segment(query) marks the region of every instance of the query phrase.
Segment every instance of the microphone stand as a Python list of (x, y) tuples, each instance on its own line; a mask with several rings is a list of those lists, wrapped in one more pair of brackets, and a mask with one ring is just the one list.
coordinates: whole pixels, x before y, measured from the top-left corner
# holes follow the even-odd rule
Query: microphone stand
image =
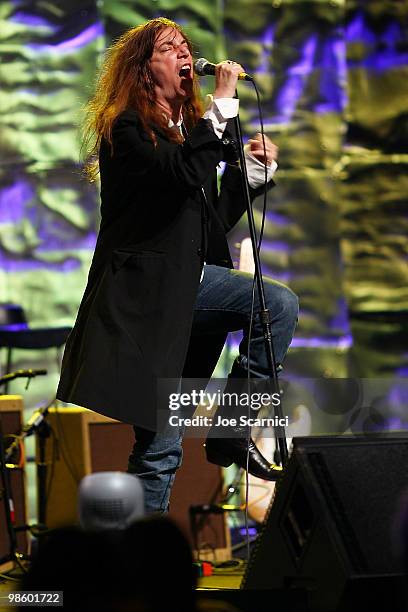
[[(46, 450), (46, 442), (50, 435), (50, 426), (46, 420), (50, 406), (54, 403), (54, 398), (50, 403), (43, 408), (36, 411), (29, 421), (24, 427), (19, 437), (19, 443), (34, 433), (38, 434), (38, 452), (39, 450), (37, 465), (38, 491), (38, 522), (37, 529), (46, 529), (46, 495), (47, 473)], [(6, 459), (10, 457), (17, 443), (15, 440), (5, 452)]]
[[(246, 207), (255, 268), (255, 279), (257, 288), (260, 307), (260, 319), (262, 325), (269, 370), (272, 374), (269, 378), (269, 383), (274, 391), (281, 397), (277, 375), (277, 369), (271, 331), (270, 314), (266, 304), (263, 278), (262, 274), (259, 254), (257, 246), (255, 223), (251, 204), (247, 171), (245, 160), (241, 125), (239, 115), (234, 118), (234, 124), (236, 132), (243, 192), (246, 203)], [(276, 439), (278, 444), (280, 459), (283, 468), (286, 464), (288, 459), (288, 450), (286, 440), (285, 427), (279, 424), (274, 430)], [(283, 419), (282, 405), (280, 400), (278, 405), (274, 407), (275, 416), (279, 419), (280, 424)]]
[[(45, 524), (46, 484), (45, 443), (45, 438), (49, 436), (49, 426), (45, 419), (52, 402), (40, 410), (35, 418), (31, 417), (28, 423), (14, 441), (6, 449), (4, 445), (4, 436), (0, 419), (0, 469), (3, 492), (3, 497), (6, 523), (9, 540), (9, 553), (0, 560), (0, 565), (8, 561), (16, 562), (22, 568), (20, 559), (26, 559), (30, 556), (17, 552), (17, 543), (16, 532), (30, 529), (29, 525), (14, 526), (14, 507), (11, 484), (7, 464), (15, 450), (26, 437), (37, 431), (39, 435), (40, 461), (37, 468), (39, 484), (39, 520)], [(38, 375), (45, 375), (47, 370), (19, 370), (0, 377), (0, 387), (17, 378), (23, 377), (29, 380)]]
[(6, 454), (4, 446), (4, 437), (1, 419), (0, 417), (0, 467), (2, 490), (2, 494), (4, 505), (4, 511), (7, 531), (9, 542), (9, 553), (0, 559), (0, 565), (10, 561), (15, 562), (20, 566), (20, 559), (23, 558), (23, 554), (17, 551), (17, 542), (16, 533), (14, 525), (14, 505), (12, 497), (11, 485), (9, 471), (6, 465)]
[[(25, 370), (18, 370), (4, 375), (0, 377), (0, 386), (5, 385), (7, 386), (9, 382), (17, 378), (23, 377), (28, 379), (26, 387), (27, 390), (31, 378), (33, 378), (39, 375), (46, 375), (48, 370), (42, 369), (27, 369)], [(1, 393), (0, 392), (0, 396), (5, 394)]]

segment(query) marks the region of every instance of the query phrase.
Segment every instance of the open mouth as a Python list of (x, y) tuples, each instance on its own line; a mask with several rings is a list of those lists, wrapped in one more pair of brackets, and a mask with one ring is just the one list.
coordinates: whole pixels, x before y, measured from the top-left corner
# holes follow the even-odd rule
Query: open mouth
[(191, 65), (189, 64), (184, 64), (181, 68), (179, 72), (179, 76), (182, 78), (190, 78), (191, 76)]

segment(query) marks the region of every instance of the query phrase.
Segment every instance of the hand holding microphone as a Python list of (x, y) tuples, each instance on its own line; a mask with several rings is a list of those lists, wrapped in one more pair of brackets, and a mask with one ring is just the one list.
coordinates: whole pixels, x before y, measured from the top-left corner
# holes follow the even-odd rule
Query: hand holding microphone
[(204, 58), (199, 58), (194, 64), (194, 70), (199, 76), (208, 75), (214, 75), (216, 79), (216, 84), (214, 94), (214, 98), (225, 98), (234, 97), (237, 83), (238, 80), (247, 80), (251, 81), (252, 77), (245, 73), (243, 67), (239, 64), (230, 60), (228, 60), (215, 64), (208, 61)]

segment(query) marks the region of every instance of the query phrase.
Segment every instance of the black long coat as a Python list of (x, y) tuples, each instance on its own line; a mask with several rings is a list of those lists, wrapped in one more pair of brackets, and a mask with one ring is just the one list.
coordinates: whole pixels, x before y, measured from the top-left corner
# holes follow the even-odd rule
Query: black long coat
[(113, 149), (103, 140), (100, 153), (101, 195), (101, 225), (87, 285), (73, 330), (66, 344), (57, 396), (61, 400), (79, 405), (122, 421), (155, 430), (156, 385), (159, 378), (209, 377), (215, 366), (226, 336), (190, 337), (194, 307), (203, 262), (232, 268), (226, 234), (245, 211), (239, 168), (228, 165), (223, 175), (219, 195), (216, 183), (216, 166), (225, 156), (225, 145), (215, 134), (209, 121), (201, 119), (182, 144), (171, 143), (158, 131), (156, 148), (143, 132), (137, 116), (133, 111), (125, 111), (115, 122), (112, 133)]

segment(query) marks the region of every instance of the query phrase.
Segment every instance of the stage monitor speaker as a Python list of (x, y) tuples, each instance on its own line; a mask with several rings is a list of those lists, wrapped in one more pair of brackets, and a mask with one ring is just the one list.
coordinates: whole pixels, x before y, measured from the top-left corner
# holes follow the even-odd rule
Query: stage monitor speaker
[(290, 459), (275, 493), (246, 570), (242, 585), (246, 589), (269, 589), (292, 588), (307, 589), (311, 604), (309, 609), (327, 612), (333, 610), (364, 610), (385, 608), (391, 610), (408, 609), (404, 600), (405, 577), (402, 566), (393, 551), (393, 526), (402, 495), (408, 490), (408, 439), (400, 437), (354, 437), (353, 436), (295, 438)]
[[(21, 434), (23, 409), (23, 401), (21, 396), (13, 395), (0, 396), (0, 415), (3, 433), (6, 447), (13, 441), (13, 436)], [(9, 470), (11, 489), (13, 499), (16, 527), (27, 525), (26, 485), (24, 463), (20, 467), (16, 467)], [(6, 524), (2, 485), (0, 480), (1, 491), (0, 500), (0, 559), (3, 559), (9, 552), (10, 544)], [(29, 550), (28, 534), (27, 530), (17, 531), (17, 550), (21, 553), (27, 554)], [(13, 566), (13, 562), (0, 563), (0, 571), (6, 571)]]
[[(129, 454), (134, 443), (134, 434), (132, 426), (112, 419), (83, 408), (50, 408), (47, 419), (52, 429), (52, 434), (46, 445), (46, 460), (48, 465), (47, 526), (51, 528), (77, 523), (77, 489), (82, 478), (89, 473), (104, 471), (126, 471)], [(181, 528), (193, 546), (193, 535), (190, 528), (189, 513), (190, 506), (213, 503), (222, 486), (222, 469), (206, 461), (202, 441), (197, 439), (185, 439), (183, 443), (184, 456), (182, 465), (177, 474), (172, 494), (169, 515)], [(218, 561), (230, 558), (231, 553), (229, 532), (226, 515), (207, 515), (201, 525), (197, 537), (201, 558), (214, 559)]]

